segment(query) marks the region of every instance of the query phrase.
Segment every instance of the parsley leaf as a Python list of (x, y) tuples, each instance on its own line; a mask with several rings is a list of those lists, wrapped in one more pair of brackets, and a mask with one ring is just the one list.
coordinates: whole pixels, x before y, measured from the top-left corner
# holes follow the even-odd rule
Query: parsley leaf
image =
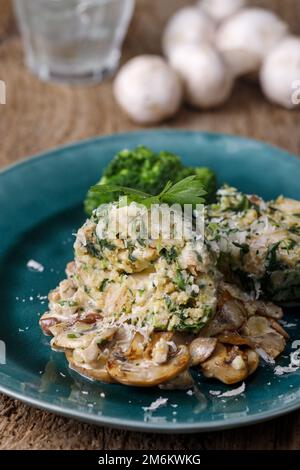
[(183, 179), (174, 185), (169, 181), (159, 195), (154, 196), (132, 188), (120, 186), (108, 185), (97, 185), (92, 187), (90, 191), (95, 193), (102, 194), (108, 193), (121, 192), (129, 198), (130, 202), (134, 201), (149, 207), (153, 204), (158, 204), (165, 203), (170, 205), (175, 204), (181, 204), (179, 205), (190, 204), (195, 205), (204, 203), (203, 195), (205, 197), (206, 192), (203, 188), (202, 180), (197, 175), (193, 175)]

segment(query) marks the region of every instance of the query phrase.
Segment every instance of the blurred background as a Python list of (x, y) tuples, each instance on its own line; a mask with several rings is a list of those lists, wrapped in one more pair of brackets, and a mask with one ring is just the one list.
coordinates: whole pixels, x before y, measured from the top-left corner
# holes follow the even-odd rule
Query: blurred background
[[(0, 105), (0, 136), (1, 142), (0, 165), (3, 166), (21, 158), (65, 143), (96, 135), (137, 129), (141, 126), (131, 121), (119, 107), (113, 97), (112, 78), (93, 86), (73, 86), (41, 81), (24, 65), (23, 51), (15, 19), (11, 0), (1, 0), (0, 31), (0, 79), (6, 83), (6, 105)], [(295, 153), (300, 153), (299, 113), (281, 108), (267, 102), (257, 84), (246, 80), (239, 80), (235, 86), (232, 97), (222, 107), (212, 110), (199, 111), (185, 105), (176, 116), (160, 125), (167, 127), (174, 127), (225, 132), (244, 135), (268, 141)], [(137, 0), (133, 17), (123, 48), (122, 63), (139, 54), (162, 54), (161, 40), (164, 27), (171, 15), (180, 8), (194, 2), (183, 0)], [(267, 8), (279, 14), (289, 25), (293, 34), (300, 34), (300, 0), (251, 0), (248, 4)]]

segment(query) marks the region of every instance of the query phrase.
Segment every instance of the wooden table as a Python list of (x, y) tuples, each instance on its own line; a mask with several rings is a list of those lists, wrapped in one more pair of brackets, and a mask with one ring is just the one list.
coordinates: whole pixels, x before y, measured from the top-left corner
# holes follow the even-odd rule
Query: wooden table
[[(65, 143), (101, 134), (137, 129), (119, 110), (113, 99), (111, 81), (92, 87), (71, 87), (39, 82), (23, 65), (22, 49), (13, 17), (10, 0), (1, 0), (0, 15), (0, 80), (5, 80), (7, 87), (7, 105), (0, 105), (0, 167), (4, 166), (32, 154)], [(189, 435), (154, 435), (99, 428), (35, 409), (4, 396), (0, 396), (0, 449), (175, 449), (179, 450), (204, 449), (300, 449), (300, 411), (268, 423), (231, 431)], [(256, 84), (239, 83), (231, 100), (222, 109), (203, 113), (184, 108), (174, 120), (165, 124), (169, 127), (228, 132), (265, 140), (300, 155), (300, 112), (288, 112), (267, 103)], [(124, 49), (124, 59), (142, 53), (158, 53), (160, 49), (160, 31), (169, 14), (178, 7), (191, 2), (183, 0), (137, 0), (137, 8)], [(300, 33), (300, 0), (259, 0), (250, 3), (267, 6), (279, 12), (291, 25), (292, 31)]]

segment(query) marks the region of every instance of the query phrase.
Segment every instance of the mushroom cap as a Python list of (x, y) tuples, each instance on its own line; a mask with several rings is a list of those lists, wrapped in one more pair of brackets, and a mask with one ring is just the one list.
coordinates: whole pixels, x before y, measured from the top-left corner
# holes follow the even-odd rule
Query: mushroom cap
[(214, 352), (211, 357), (200, 365), (200, 367), (204, 375), (209, 378), (215, 378), (226, 384), (233, 384), (246, 379), (249, 375), (255, 371), (259, 363), (259, 358), (256, 352), (248, 348), (242, 350), (235, 346), (230, 346), (218, 343)]
[(170, 62), (181, 78), (183, 82), (186, 101), (193, 106), (201, 108), (211, 108), (216, 107), (224, 103), (230, 96), (233, 86), (233, 78), (229, 69), (226, 65), (221, 56), (214, 48), (206, 45), (200, 47), (193, 45), (184, 45), (174, 49), (170, 57)]
[(142, 55), (131, 60), (121, 68), (114, 82), (114, 94), (117, 101), (123, 109), (133, 120), (142, 124), (148, 124), (161, 121), (175, 114), (179, 108), (182, 98), (182, 87), (179, 79), (176, 73), (167, 63), (164, 59), (158, 56), (148, 55)]
[(217, 344), (217, 338), (212, 338), (198, 337), (191, 342), (189, 346), (189, 350), (191, 358), (191, 366), (195, 366), (203, 362), (209, 358), (213, 353), (215, 349)]
[(234, 14), (246, 5), (246, 0), (200, 0), (198, 3), (199, 7), (202, 9), (218, 23), (223, 21)]
[(217, 47), (236, 76), (258, 72), (263, 60), (266, 56), (282, 38), (288, 34), (288, 26), (274, 13), (261, 8), (247, 8), (230, 18), (221, 25), (216, 36), (216, 43)]
[(286, 108), (291, 109), (300, 105), (300, 38), (291, 36), (284, 39), (275, 47), (265, 59), (260, 74), (260, 82), (264, 93), (269, 100)]
[(181, 45), (186, 44), (202, 45), (203, 44), (213, 44), (216, 31), (216, 25), (212, 18), (208, 16), (205, 12), (196, 7), (188, 6), (177, 11), (169, 20), (163, 34), (163, 51), (166, 57), (168, 57), (174, 49)]
[(146, 387), (155, 386), (171, 380), (189, 367), (190, 357), (188, 347), (184, 345), (180, 345), (176, 347), (176, 351), (172, 350), (170, 354), (164, 358), (164, 362), (158, 362), (152, 355), (156, 345), (162, 338), (170, 339), (170, 333), (155, 333), (152, 337), (150, 342), (144, 350), (139, 346), (143, 345), (143, 340), (139, 334), (134, 338), (130, 347), (126, 353), (122, 352), (116, 347), (109, 356), (106, 367), (108, 372), (114, 380), (127, 385)]

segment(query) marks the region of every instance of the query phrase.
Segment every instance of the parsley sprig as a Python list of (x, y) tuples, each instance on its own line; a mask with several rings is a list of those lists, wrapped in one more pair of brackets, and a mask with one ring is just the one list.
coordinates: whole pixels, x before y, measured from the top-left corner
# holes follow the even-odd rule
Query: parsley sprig
[(153, 204), (158, 204), (165, 203), (170, 205), (175, 204), (181, 204), (179, 205), (190, 204), (195, 205), (204, 203), (205, 199), (202, 197), (206, 195), (206, 191), (203, 188), (203, 184), (201, 179), (196, 174), (185, 178), (175, 184), (169, 181), (161, 192), (155, 196), (132, 188), (120, 186), (112, 185), (99, 184), (91, 188), (91, 192), (100, 194), (115, 193), (121, 193), (127, 196), (130, 201), (139, 203), (149, 207)]

